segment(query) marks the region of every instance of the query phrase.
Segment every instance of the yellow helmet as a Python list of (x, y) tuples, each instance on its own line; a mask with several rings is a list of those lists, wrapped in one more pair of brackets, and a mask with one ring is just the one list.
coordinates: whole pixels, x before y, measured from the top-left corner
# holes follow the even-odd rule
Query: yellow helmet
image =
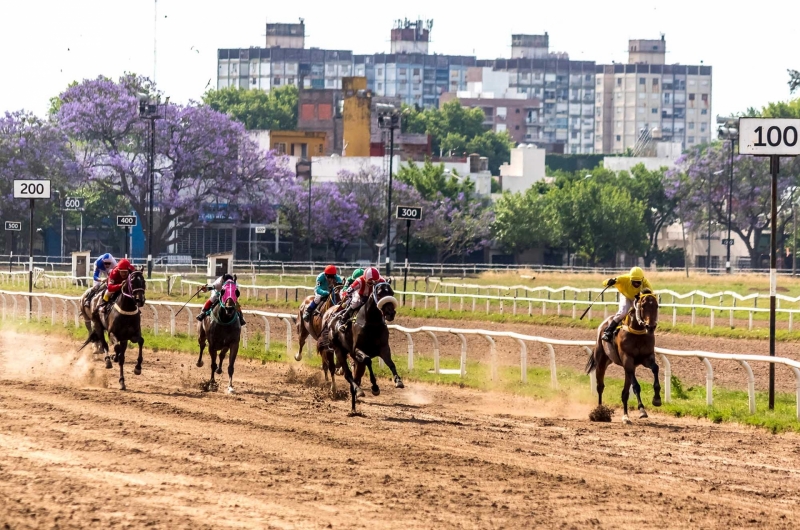
[(643, 271), (640, 267), (636, 266), (630, 270), (630, 276), (632, 281), (643, 281), (644, 279), (644, 273)]

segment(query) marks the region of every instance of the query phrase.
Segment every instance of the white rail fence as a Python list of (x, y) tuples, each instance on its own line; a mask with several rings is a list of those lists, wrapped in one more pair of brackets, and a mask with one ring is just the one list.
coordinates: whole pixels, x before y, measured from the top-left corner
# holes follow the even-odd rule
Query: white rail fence
[[(432, 371), (436, 374), (466, 376), (470, 336), (483, 338), (489, 346), (490, 374), (492, 380), (497, 380), (499, 364), (496, 353), (496, 340), (513, 340), (519, 347), (520, 382), (526, 384), (528, 376), (528, 344), (542, 344), (548, 352), (551, 387), (558, 388), (556, 347), (578, 347), (590, 354), (595, 342), (585, 340), (562, 340), (503, 331), (427, 326), (409, 328), (397, 325), (389, 325), (390, 330), (404, 334), (407, 342), (407, 364), (409, 372), (414, 369), (415, 346), (415, 336), (422, 335), (431, 340), (434, 366)], [(750, 362), (783, 364), (794, 373), (796, 386), (796, 417), (800, 421), (800, 362), (788, 358), (757, 355), (746, 355), (709, 352), (697, 350), (685, 351), (657, 347), (656, 352), (663, 364), (664, 380), (664, 401), (671, 402), (671, 381), (672, 369), (669, 357), (695, 358), (702, 363), (706, 371), (706, 402), (708, 406), (713, 405), (713, 390), (714, 372), (711, 360), (737, 361), (746, 372), (749, 413), (755, 413), (755, 381)], [(23, 312), (27, 321), (33, 316), (24, 308), (19, 307), (18, 298), (23, 300), (30, 296), (35, 302), (36, 319), (41, 322), (43, 309), (42, 299), (49, 301), (51, 312), (51, 326), (57, 321), (57, 313), (61, 310), (63, 326), (67, 326), (70, 309), (73, 315), (75, 327), (79, 327), (81, 319), (76, 297), (42, 293), (32, 294), (14, 291), (0, 291), (3, 318), (15, 318)], [(291, 355), (294, 346), (292, 332), (296, 315), (246, 310), (244, 314), (261, 317), (264, 327), (264, 351), (269, 350), (271, 333), (270, 318), (279, 320), (285, 325), (287, 357)], [(458, 369), (445, 369), (440, 367), (441, 355), (439, 338), (441, 334), (458, 336), (461, 344)], [(169, 310), (169, 330), (171, 335), (175, 335), (177, 326), (175, 309), (181, 306), (177, 303), (152, 301), (145, 304), (153, 313), (153, 333), (159, 334), (159, 308)], [(191, 337), (195, 325), (191, 309), (199, 309), (201, 304), (187, 304), (186, 333)], [(593, 373), (590, 377), (591, 392), (596, 396), (596, 382)], [(243, 330), (243, 342), (247, 345), (247, 325)]]

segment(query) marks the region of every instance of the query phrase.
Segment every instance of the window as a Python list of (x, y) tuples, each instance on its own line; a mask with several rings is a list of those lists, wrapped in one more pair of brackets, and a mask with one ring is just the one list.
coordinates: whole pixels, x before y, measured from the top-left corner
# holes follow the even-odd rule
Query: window
[(692, 128), (693, 130), (695, 126), (695, 122), (689, 122), (688, 127), (691, 131)]
[(704, 122), (701, 122), (700, 127), (701, 132), (706, 132), (707, 126), (708, 125)]
[(376, 71), (376, 75), (379, 76), (383, 76), (383, 68), (377, 68)]
[(708, 102), (708, 94), (702, 94), (701, 97), (702, 102), (707, 104)]
[(273, 80), (273, 86), (277, 86), (281, 85), (281, 78), (279, 77), (274, 77)]
[(288, 77), (287, 80), (287, 84), (292, 85), (296, 84), (295, 83), (295, 78), (293, 77)]
[(377, 83), (377, 89), (378, 91), (382, 91), (383, 89), (383, 83)]
[(519, 125), (516, 125), (515, 128), (515, 130), (519, 130), (520, 126), (519, 128)]
[(589, 140), (591, 139), (591, 132), (585, 132), (584, 135), (584, 139)]
[(286, 144), (284, 143), (275, 143), (273, 148), (277, 153), (282, 154), (286, 154)]
[(642, 85), (646, 85), (646, 78), (642, 77), (640, 77), (639, 80), (639, 84)]
[(501, 119), (505, 119), (507, 115), (507, 108), (505, 107), (497, 107), (496, 111), (497, 117)]
[(572, 139), (577, 139), (578, 137), (578, 132), (574, 131), (571, 134)]
[(507, 128), (506, 124), (497, 124), (496, 127), (496, 132), (503, 132), (507, 130)]
[(318, 109), (318, 118), (321, 120), (328, 120), (332, 119), (332, 104), (319, 104)]
[(620, 87), (622, 86), (622, 78), (617, 78), (617, 86)]
[(420, 75), (420, 69), (418, 68), (414, 68), (413, 71), (413, 75), (417, 75), (416, 76)]
[(302, 104), (300, 108), (300, 120), (311, 120), (315, 119), (314, 104)]
[(598, 86), (602, 85), (601, 84), (601, 80), (602, 79), (598, 78), (596, 83), (597, 83)]
[(621, 135), (616, 135), (616, 140), (617, 142), (621, 141)]
[(520, 113), (520, 109), (518, 107), (516, 110), (515, 108), (515, 113), (518, 114)]
[(587, 74), (586, 76), (585, 74), (585, 82), (591, 82), (591, 74)]
[(689, 95), (689, 101), (694, 101), (695, 99), (695, 95), (697, 94), (691, 93)]
[(695, 141), (695, 137), (693, 136), (689, 136), (688, 139), (688, 143), (694, 143)]
[(701, 115), (707, 115), (707, 109), (701, 109)]
[(651, 114), (658, 114), (658, 109), (656, 108), (652, 108), (651, 110)]
[(659, 86), (659, 79), (657, 78), (653, 78), (652, 81), (652, 86), (655, 88)]

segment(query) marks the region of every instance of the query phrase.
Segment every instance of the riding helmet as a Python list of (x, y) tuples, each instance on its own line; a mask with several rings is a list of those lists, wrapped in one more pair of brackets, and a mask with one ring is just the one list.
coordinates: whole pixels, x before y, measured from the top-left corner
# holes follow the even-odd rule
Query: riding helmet
[(377, 268), (373, 267), (370, 267), (366, 269), (364, 276), (365, 280), (370, 282), (374, 282), (380, 279), (380, 274)]
[(337, 268), (333, 265), (332, 264), (325, 267), (324, 272), (325, 275), (332, 276), (337, 274)]
[(643, 271), (640, 267), (636, 266), (630, 270), (630, 276), (632, 281), (643, 281), (644, 279), (644, 273)]

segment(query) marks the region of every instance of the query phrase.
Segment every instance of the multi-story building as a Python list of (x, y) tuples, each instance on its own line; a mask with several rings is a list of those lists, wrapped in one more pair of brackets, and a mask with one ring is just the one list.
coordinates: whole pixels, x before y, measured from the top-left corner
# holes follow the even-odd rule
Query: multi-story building
[(652, 137), (671, 142), (681, 142), (683, 149), (707, 142), (711, 140), (711, 104), (712, 70), (710, 66), (694, 65), (665, 65), (666, 43), (663, 35), (660, 40), (629, 40), (628, 64), (597, 65), (596, 88), (597, 105), (595, 151), (606, 153), (622, 153), (630, 149), (634, 151), (644, 138)]
[(484, 126), (496, 132), (507, 131), (515, 143), (536, 143), (543, 135), (542, 105), (540, 100), (527, 95), (509, 87), (509, 73), (485, 67), (470, 67), (467, 72), (467, 91), (447, 92), (440, 96), (440, 105), (453, 100), (458, 100), (462, 105), (472, 108), (480, 108), (484, 114)]
[(595, 117), (595, 79), (596, 63), (591, 61), (571, 61), (566, 53), (554, 53), (549, 51), (549, 35), (512, 35), (512, 59), (479, 60), (478, 66), (509, 73), (509, 85), (519, 92), (542, 101), (541, 128), (533, 127), (525, 136), (525, 141), (545, 147), (550, 151), (576, 154), (593, 153), (595, 149), (594, 133)]

